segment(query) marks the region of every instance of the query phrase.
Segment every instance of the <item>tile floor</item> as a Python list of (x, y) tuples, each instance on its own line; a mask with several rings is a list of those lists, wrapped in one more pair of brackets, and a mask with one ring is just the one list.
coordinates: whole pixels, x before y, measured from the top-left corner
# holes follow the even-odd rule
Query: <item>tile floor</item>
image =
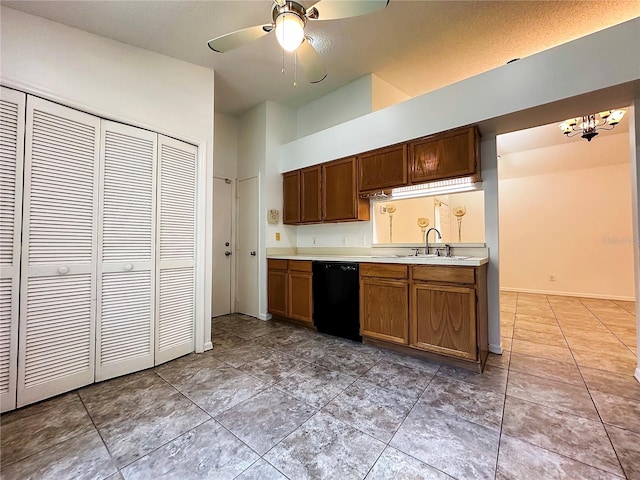
[(81, 389), (2, 416), (1, 425), (1, 475), (3, 479), (261, 479), (537, 479), (640, 479), (640, 384), (631, 376), (635, 367), (635, 326), (634, 303), (509, 293), (502, 295), (503, 356), (492, 356), (483, 375), (385, 351), (277, 322), (264, 322), (239, 314), (213, 320), (214, 350), (200, 355), (189, 355), (155, 368)]

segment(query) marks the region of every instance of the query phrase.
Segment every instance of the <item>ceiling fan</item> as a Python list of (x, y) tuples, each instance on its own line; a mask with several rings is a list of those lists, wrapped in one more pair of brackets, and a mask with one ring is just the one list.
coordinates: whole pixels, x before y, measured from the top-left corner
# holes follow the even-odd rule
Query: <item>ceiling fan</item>
[(272, 9), (272, 23), (246, 28), (217, 37), (208, 42), (208, 46), (216, 52), (223, 53), (258, 39), (275, 30), (276, 38), (284, 50), (291, 52), (295, 51), (309, 83), (317, 83), (323, 80), (327, 75), (325, 67), (317, 52), (304, 32), (307, 20), (328, 20), (352, 17), (367, 14), (385, 8), (390, 0), (322, 0), (307, 9), (298, 2), (291, 0), (275, 0)]

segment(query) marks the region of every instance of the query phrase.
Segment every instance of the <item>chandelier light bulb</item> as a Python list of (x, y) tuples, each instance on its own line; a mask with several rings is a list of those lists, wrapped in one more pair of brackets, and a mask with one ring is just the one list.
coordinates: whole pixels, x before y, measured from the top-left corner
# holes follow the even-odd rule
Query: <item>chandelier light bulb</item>
[(275, 23), (275, 32), (277, 40), (283, 49), (289, 52), (295, 51), (301, 44), (304, 38), (304, 22), (296, 13), (290, 12), (284, 12), (277, 17)]
[(602, 112), (585, 115), (581, 118), (568, 119), (558, 125), (563, 134), (570, 138), (581, 133), (581, 138), (591, 141), (594, 137), (598, 135), (598, 130), (612, 130), (622, 119), (627, 111), (623, 110), (607, 110)]

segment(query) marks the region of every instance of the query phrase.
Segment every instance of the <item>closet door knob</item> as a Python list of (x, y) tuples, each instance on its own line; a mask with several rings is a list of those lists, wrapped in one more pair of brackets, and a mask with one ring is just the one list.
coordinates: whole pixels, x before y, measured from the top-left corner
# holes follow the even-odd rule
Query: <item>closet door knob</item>
[(61, 274), (67, 274), (69, 272), (69, 268), (66, 266), (60, 266), (58, 269), (58, 273)]
[(127, 271), (131, 271), (133, 269), (133, 265), (131, 264), (126, 264), (124, 267), (125, 270)]

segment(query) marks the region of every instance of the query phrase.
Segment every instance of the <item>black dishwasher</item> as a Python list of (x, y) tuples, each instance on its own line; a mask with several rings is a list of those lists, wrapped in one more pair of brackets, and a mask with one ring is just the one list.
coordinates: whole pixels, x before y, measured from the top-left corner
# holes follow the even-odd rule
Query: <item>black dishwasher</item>
[(318, 331), (324, 333), (361, 342), (362, 338), (359, 332), (359, 271), (357, 263), (334, 262), (324, 262), (314, 261), (312, 265), (313, 273), (313, 287), (314, 323)]

